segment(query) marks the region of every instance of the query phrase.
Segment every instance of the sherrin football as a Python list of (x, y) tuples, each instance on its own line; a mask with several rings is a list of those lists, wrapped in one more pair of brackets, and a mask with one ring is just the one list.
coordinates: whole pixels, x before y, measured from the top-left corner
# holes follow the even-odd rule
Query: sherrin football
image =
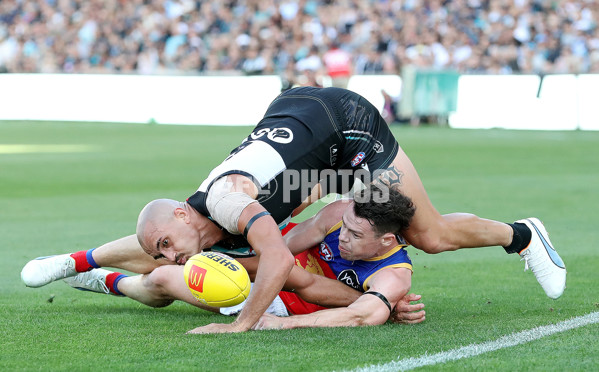
[(216, 252), (202, 252), (191, 257), (186, 263), (184, 267), (184, 279), (193, 296), (201, 302), (207, 305), (217, 307), (227, 307), (239, 304), (245, 300), (249, 295), (251, 286), (249, 275), (243, 266), (236, 260), (224, 254)]

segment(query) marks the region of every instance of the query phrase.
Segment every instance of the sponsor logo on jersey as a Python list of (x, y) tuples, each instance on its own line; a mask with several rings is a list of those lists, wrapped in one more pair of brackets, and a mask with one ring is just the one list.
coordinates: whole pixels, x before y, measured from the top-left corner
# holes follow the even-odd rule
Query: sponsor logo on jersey
[(359, 290), (361, 285), (360, 284), (357, 273), (353, 270), (349, 269), (346, 269), (339, 273), (337, 277), (338, 280), (351, 287), (355, 289)]
[(262, 129), (261, 129), (251, 133), (250, 136), (252, 139), (256, 139), (260, 138), (266, 134), (270, 132), (271, 129), (269, 128), (264, 128)]
[(333, 258), (333, 254), (331, 249), (325, 242), (321, 242), (320, 244), (319, 255), (324, 261), (331, 261)]
[(263, 128), (251, 133), (250, 136), (251, 139), (258, 139), (266, 135), (268, 139), (274, 142), (282, 144), (286, 144), (290, 143), (293, 139), (293, 133), (290, 129), (283, 127), (279, 128)]
[(335, 144), (330, 147), (330, 165), (333, 166), (334, 166), (337, 161), (338, 153), (338, 149), (336, 144)]
[(290, 129), (286, 128), (276, 128), (272, 130), (272, 131), (268, 133), (267, 137), (271, 140), (275, 142), (283, 144), (287, 144), (291, 142), (293, 139), (293, 133)]
[(373, 150), (377, 153), (382, 153), (384, 150), (383, 144), (379, 141), (377, 140), (374, 145), (373, 148)]
[(358, 165), (363, 161), (365, 157), (365, 153), (363, 152), (359, 152), (351, 161), (351, 166), (354, 167)]

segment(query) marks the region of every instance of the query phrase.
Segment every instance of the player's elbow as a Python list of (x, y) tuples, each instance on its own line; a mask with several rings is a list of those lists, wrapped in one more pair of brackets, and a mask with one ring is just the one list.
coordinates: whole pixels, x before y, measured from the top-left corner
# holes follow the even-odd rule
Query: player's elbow
[(356, 308), (351, 305), (345, 309), (343, 318), (345, 318), (345, 326), (353, 327), (366, 326), (378, 325), (382, 324), (386, 321), (387, 317), (380, 316), (378, 311), (372, 311), (372, 309), (366, 308)]
[(277, 257), (277, 261), (279, 262), (281, 269), (285, 269), (285, 272), (289, 273), (295, 264), (295, 260), (294, 257), (288, 249), (283, 250), (278, 253)]
[(355, 327), (380, 325), (382, 324), (387, 320), (372, 316), (372, 314), (368, 314), (362, 313), (354, 312), (348, 320), (348, 326)]
[[(305, 292), (310, 293), (309, 289), (314, 287), (315, 282), (314, 275), (307, 272), (303, 269), (297, 266), (293, 266), (287, 280), (284, 286), (285, 291), (295, 292), (301, 297), (306, 300), (306, 298), (301, 294)], [(306, 301), (310, 302), (309, 300)]]
[(383, 304), (377, 304), (367, 300), (379, 299), (373, 298), (374, 299), (366, 298), (362, 298), (347, 308), (345, 313), (347, 317), (350, 326), (371, 326), (384, 324), (388, 319), (390, 312)]

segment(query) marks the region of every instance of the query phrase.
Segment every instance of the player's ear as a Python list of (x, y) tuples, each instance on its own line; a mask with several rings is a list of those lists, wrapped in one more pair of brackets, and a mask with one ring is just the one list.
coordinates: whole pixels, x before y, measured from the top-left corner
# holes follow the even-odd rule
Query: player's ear
[(185, 209), (181, 208), (177, 207), (179, 208), (175, 208), (173, 212), (175, 218), (181, 219), (185, 221), (183, 222), (188, 222), (189, 220), (189, 215)]
[(384, 233), (380, 238), (383, 245), (387, 247), (391, 247), (395, 245), (396, 245), (396, 239), (394, 234), (390, 233)]

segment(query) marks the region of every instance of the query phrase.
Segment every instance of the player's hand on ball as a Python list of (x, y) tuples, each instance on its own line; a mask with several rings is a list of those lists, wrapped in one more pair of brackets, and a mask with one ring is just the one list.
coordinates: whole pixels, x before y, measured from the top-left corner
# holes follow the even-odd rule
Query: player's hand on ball
[(420, 300), (422, 295), (418, 295), (410, 293), (400, 299), (390, 316), (390, 320), (395, 323), (414, 324), (423, 322), (425, 319), (425, 311), (421, 309), (423, 309), (425, 305), (422, 303), (415, 304), (411, 304), (411, 302)]
[(274, 315), (265, 313), (261, 317), (257, 323), (251, 328), (254, 330), (262, 330), (283, 329), (283, 319)]

